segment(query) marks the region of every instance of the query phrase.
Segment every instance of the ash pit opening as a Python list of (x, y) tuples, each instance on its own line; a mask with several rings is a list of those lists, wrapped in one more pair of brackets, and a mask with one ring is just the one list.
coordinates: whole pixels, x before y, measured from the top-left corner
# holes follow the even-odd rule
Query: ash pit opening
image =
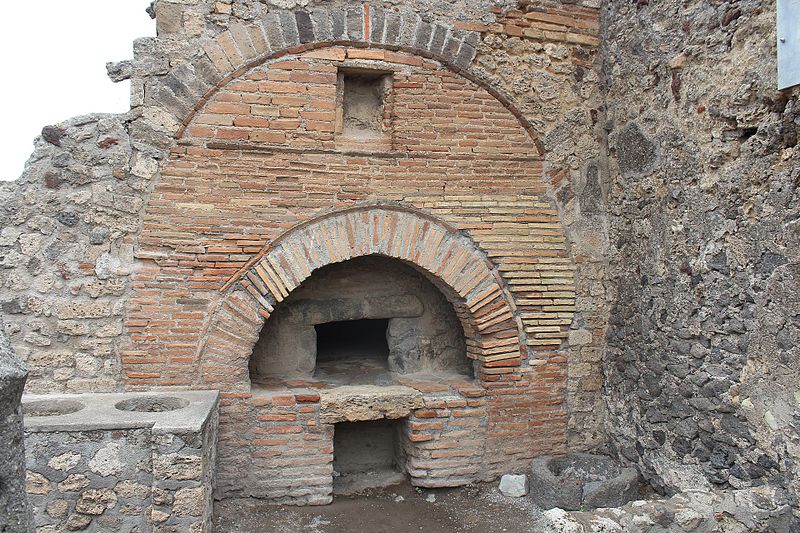
[(406, 480), (405, 474), (401, 472), (400, 459), (401, 448), (399, 444), (400, 428), (400, 420), (379, 420), (363, 422), (345, 422), (336, 424), (334, 432), (334, 494), (343, 496), (356, 494), (368, 489), (388, 487), (402, 483)]

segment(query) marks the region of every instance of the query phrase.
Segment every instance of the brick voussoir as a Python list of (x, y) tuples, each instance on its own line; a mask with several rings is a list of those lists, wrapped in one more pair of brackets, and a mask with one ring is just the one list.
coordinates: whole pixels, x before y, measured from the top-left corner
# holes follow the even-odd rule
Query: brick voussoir
[(266, 56), (273, 52), (273, 49), (270, 43), (263, 24), (263, 19), (247, 25), (247, 29), (249, 33), (251, 42), (258, 56)]
[(158, 90), (155, 96), (156, 101), (165, 109), (171, 113), (175, 118), (177, 122), (181, 122), (187, 116), (188, 116), (192, 108), (190, 103), (178, 97), (166, 86), (161, 86)]
[(207, 54), (204, 53), (192, 61), (192, 66), (194, 71), (209, 87), (209, 89), (215, 87), (226, 77), (208, 57)]
[(223, 77), (228, 73), (234, 70), (234, 66), (230, 61), (219, 43), (215, 39), (207, 42), (203, 45), (203, 49), (207, 57), (211, 63), (216, 68), (218, 72), (223, 73)]

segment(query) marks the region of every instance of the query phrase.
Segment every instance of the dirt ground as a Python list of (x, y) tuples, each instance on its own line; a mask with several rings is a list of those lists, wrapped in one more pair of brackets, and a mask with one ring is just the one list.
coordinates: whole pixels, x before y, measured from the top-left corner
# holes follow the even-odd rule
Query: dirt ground
[(497, 490), (497, 484), (485, 484), (456, 489), (418, 490), (406, 484), (384, 489), (372, 490), (353, 497), (337, 497), (330, 506), (305, 507), (271, 506), (252, 499), (234, 499), (215, 502), (215, 533), (488, 533), (535, 533), (534, 525), (541, 511), (526, 498), (517, 499), (504, 497)]

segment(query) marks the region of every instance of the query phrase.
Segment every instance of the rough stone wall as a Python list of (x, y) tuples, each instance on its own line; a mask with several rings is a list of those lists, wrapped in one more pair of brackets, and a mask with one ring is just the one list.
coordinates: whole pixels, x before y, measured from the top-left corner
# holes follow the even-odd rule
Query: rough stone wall
[(25, 476), (23, 424), (20, 402), (25, 384), (27, 371), (12, 349), (4, 332), (0, 330), (0, 531), (11, 533), (27, 533), (30, 525), (30, 514), (26, 497), (24, 484)]
[(30, 371), (28, 390), (58, 392), (106, 391), (118, 388), (120, 368), (117, 348), (122, 332), (123, 305), (128, 289), (128, 277), (133, 269), (133, 242), (139, 226), (139, 212), (144, 204), (142, 192), (156, 167), (153, 160), (140, 155), (132, 159), (132, 146), (122, 116), (94, 115), (69, 120), (59, 125), (45, 128), (21, 178), (17, 182), (0, 184), (0, 305), (6, 330), (18, 354), (26, 363)]
[(148, 530), (150, 508), (152, 504), (151, 490), (153, 477), (151, 454), (152, 436), (150, 428), (116, 431), (30, 433), (26, 435), (26, 460), (29, 466), (26, 483), (28, 494), (35, 512), (34, 521), (37, 531), (81, 530), (94, 531), (119, 531)]
[(535, 525), (542, 531), (562, 532), (585, 531), (600, 531), (610, 533), (627, 533), (647, 531), (664, 531), (669, 533), (726, 532), (769, 532), (780, 533), (797, 531), (792, 512), (792, 504), (781, 489), (767, 485), (745, 489), (720, 491), (688, 490), (677, 494), (667, 499), (650, 499), (630, 502), (621, 507), (600, 509), (589, 511), (567, 511), (557, 508), (545, 511)]
[(27, 492), (34, 510), (34, 522), (37, 532), (76, 531), (162, 532), (187, 531), (200, 533), (210, 531), (217, 424), (217, 416), (215, 412), (202, 431), (168, 432), (147, 428), (120, 430), (53, 431), (26, 431)]
[(606, 367), (609, 416), (607, 428), (614, 444), (624, 457), (637, 462), (651, 482), (668, 490), (713, 486), (740, 488), (767, 483), (790, 490), (797, 505), (800, 440), (798, 421), (800, 358), (798, 354), (798, 278), (800, 264), (798, 219), (800, 167), (796, 145), (800, 122), (798, 89), (776, 92), (775, 4), (758, 2), (716, 3), (666, 1), (652, 3), (607, 3), (602, 24), (604, 88), (608, 108), (602, 122), (609, 135), (608, 184), (610, 213), (610, 276), (613, 302)]

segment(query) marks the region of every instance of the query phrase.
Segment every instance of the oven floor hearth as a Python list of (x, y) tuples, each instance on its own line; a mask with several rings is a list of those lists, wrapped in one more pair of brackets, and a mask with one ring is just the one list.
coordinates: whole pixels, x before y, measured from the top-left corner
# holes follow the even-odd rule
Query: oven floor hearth
[(362, 385), (381, 386), (404, 385), (416, 388), (422, 392), (448, 391), (450, 384), (463, 385), (470, 385), (475, 382), (471, 377), (455, 372), (442, 371), (426, 373), (400, 374), (389, 370), (385, 360), (375, 358), (353, 357), (317, 363), (313, 377), (308, 379), (294, 379), (278, 380), (273, 378), (253, 377), (252, 385), (254, 390), (260, 389), (273, 390), (277, 388), (299, 388), (306, 387), (319, 389), (343, 386), (355, 386)]
[(392, 383), (393, 379), (386, 360), (379, 358), (366, 358), (362, 356), (345, 357), (330, 361), (317, 362), (313, 380), (329, 383), (333, 385), (388, 385)]

